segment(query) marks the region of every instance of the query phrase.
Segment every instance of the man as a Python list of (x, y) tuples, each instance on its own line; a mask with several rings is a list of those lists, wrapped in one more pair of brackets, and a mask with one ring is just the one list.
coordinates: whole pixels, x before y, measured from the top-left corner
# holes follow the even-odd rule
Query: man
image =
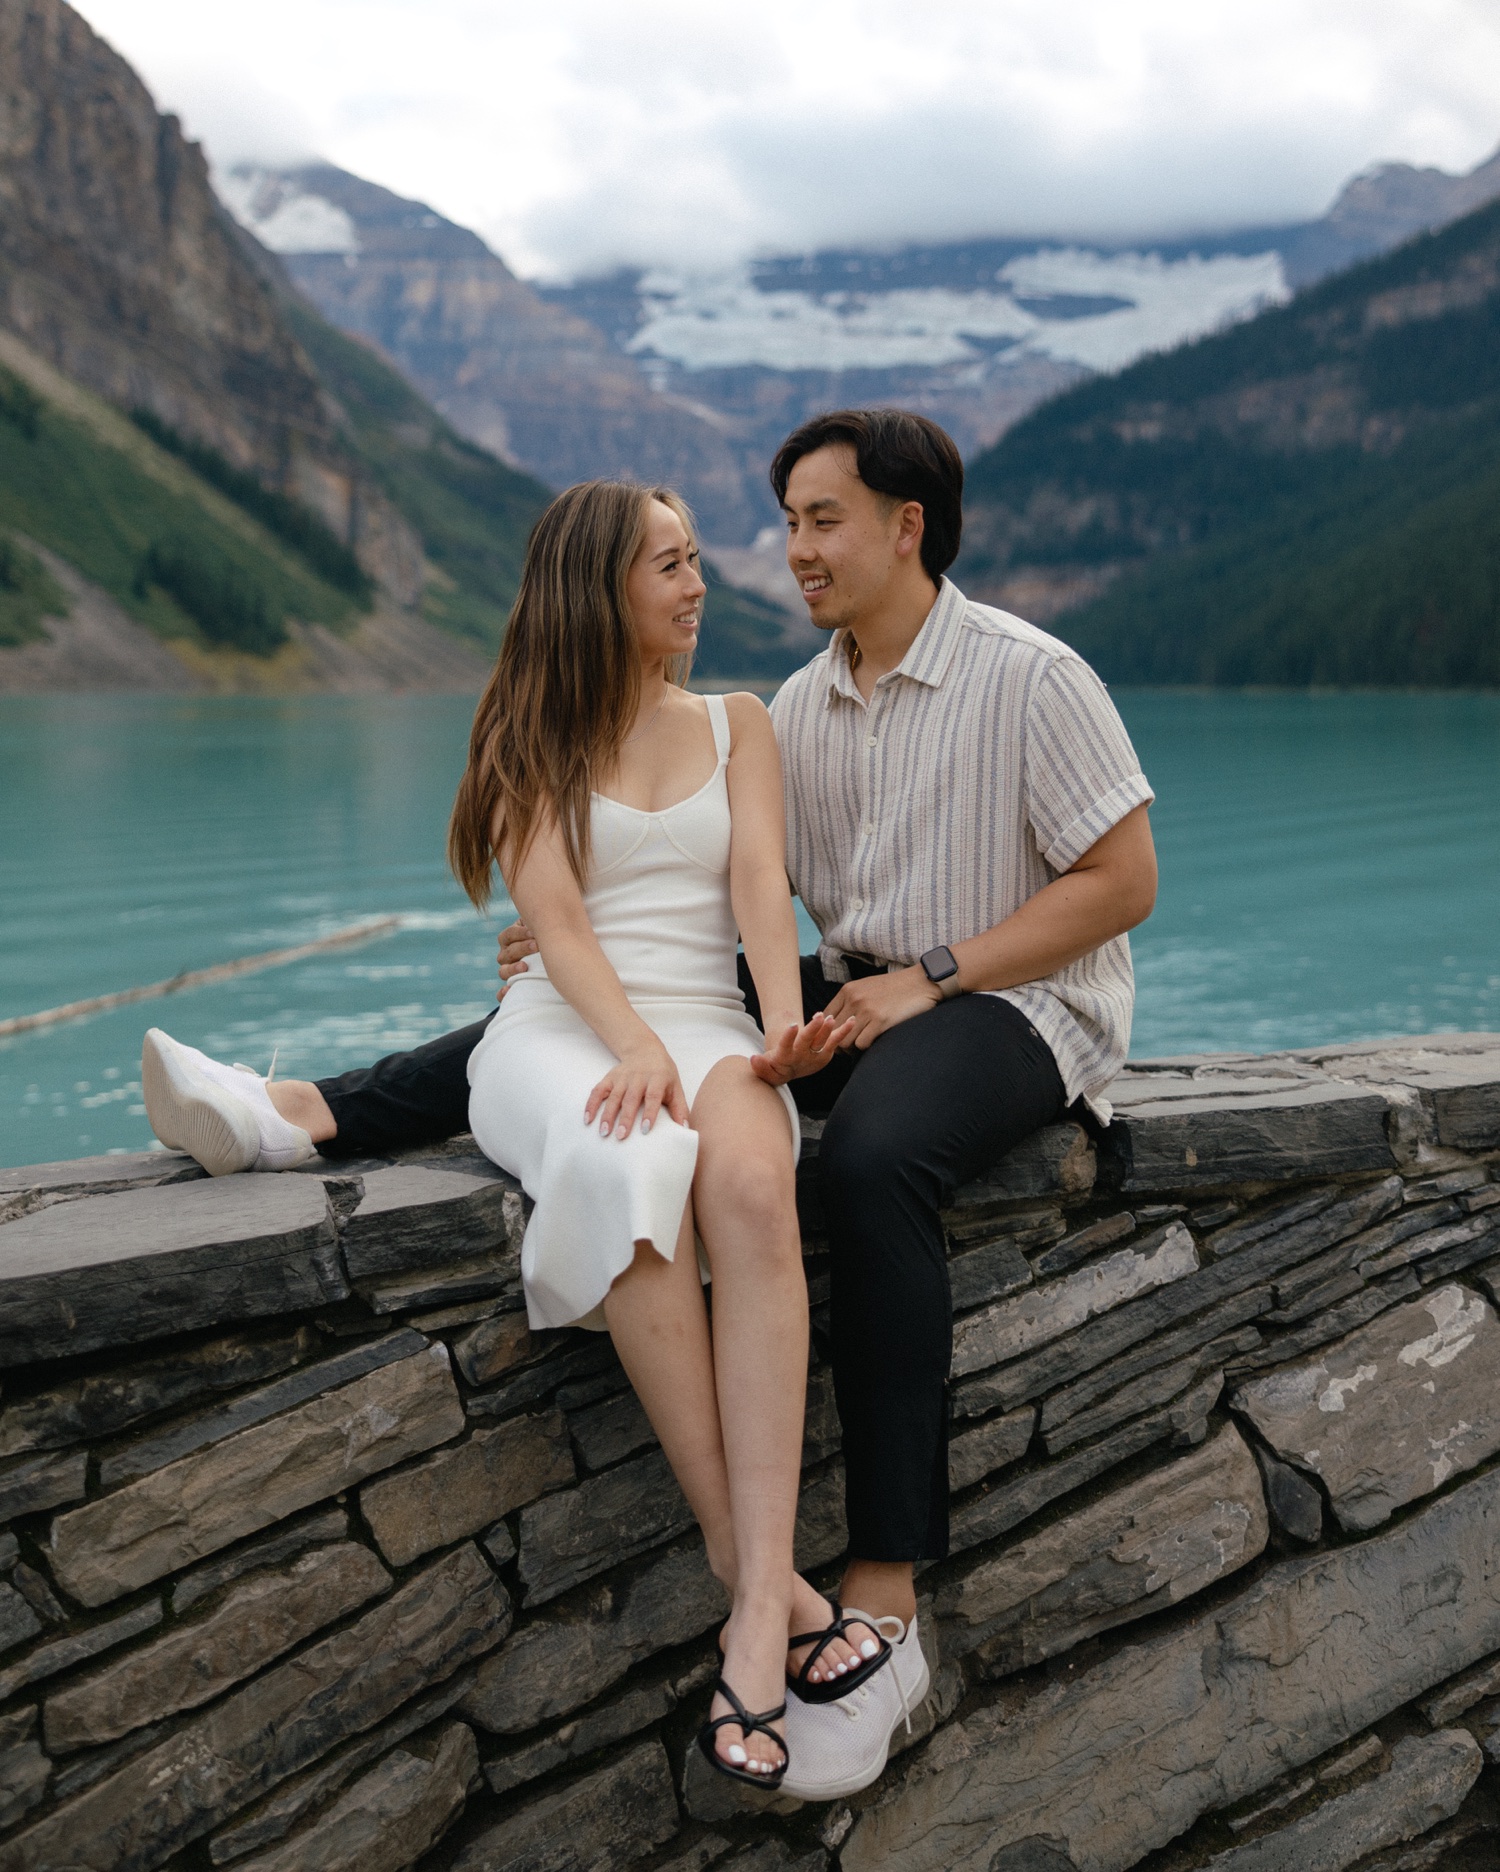
[[(895, 1662), (854, 1693), (875, 1705), (858, 1741), (828, 1730), (830, 1705), (791, 1705), (796, 1789), (812, 1799), (849, 1791), (883, 1767), (891, 1728), (926, 1686), (915, 1638), (913, 1564), (947, 1554), (947, 1387), (953, 1327), (941, 1211), (956, 1188), (1077, 1100), (1094, 1101), (1125, 1060), (1134, 993), (1126, 932), (1151, 913), (1157, 874), (1146, 808), (1153, 796), (1103, 684), (1068, 647), (1010, 615), (973, 604), (944, 576), (959, 547), (963, 467), (951, 438), (924, 417), (886, 410), (833, 412), (801, 427), (779, 449), (770, 476), (788, 522), (788, 558), (814, 621), (832, 642), (787, 682), (771, 705), (786, 777), (789, 876), (823, 937), (817, 955), (802, 959), (805, 1008), (857, 1022), (849, 1054), (793, 1088), (801, 1107), (828, 1113), (816, 1165), (830, 1243), (832, 1364), (844, 1438), (850, 1559), (839, 1597), (869, 1622), (898, 1622)], [(272, 1086), (214, 1067), (221, 1092), (154, 1101), (147, 1072), (148, 1109), (185, 1138), (187, 1111), (240, 1101), (238, 1150), (244, 1160), (382, 1152), (467, 1128), (465, 1062), (483, 1024), (337, 1080)], [(511, 975), (534, 947), (519, 927), (502, 938), (502, 974)]]

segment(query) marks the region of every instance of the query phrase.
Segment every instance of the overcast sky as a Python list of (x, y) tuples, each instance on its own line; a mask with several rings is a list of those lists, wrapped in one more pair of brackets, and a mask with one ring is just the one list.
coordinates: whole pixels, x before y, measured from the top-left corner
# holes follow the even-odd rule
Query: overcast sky
[(791, 0), (258, 0), (76, 0), (82, 10), (219, 160), (327, 158), (475, 227), (521, 272), (565, 277), (621, 263), (718, 264), (752, 253), (1007, 233), (1135, 238), (1315, 216), (1349, 175), (1381, 159), (1468, 169), (1500, 143), (1500, 7), (1495, 0)]

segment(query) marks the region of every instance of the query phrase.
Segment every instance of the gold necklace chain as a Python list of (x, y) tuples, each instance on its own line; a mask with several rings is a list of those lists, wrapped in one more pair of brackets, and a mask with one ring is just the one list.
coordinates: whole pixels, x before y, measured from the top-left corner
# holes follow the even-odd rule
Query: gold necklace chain
[(621, 745), (628, 745), (642, 737), (651, 729), (665, 704), (669, 692), (669, 688), (665, 688), (662, 697), (646, 724), (625, 738)]

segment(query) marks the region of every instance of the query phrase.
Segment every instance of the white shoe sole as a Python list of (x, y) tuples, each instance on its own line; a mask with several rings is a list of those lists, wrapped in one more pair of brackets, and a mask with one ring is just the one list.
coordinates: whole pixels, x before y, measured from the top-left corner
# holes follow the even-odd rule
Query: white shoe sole
[[(794, 1757), (781, 1784), (781, 1792), (799, 1800), (821, 1803), (853, 1794), (869, 1786), (880, 1777), (888, 1763), (892, 1738), (906, 1717), (898, 1712), (886, 1733), (878, 1760), (864, 1766), (856, 1773), (842, 1779), (814, 1782), (799, 1780)], [(920, 1672), (914, 1691), (907, 1699), (906, 1710), (914, 1715), (929, 1694), (931, 1676), (925, 1655), (919, 1651)], [(837, 1706), (833, 1705), (816, 1705), (807, 1707), (827, 1710)], [(894, 1670), (897, 1661), (893, 1658), (887, 1668)]]
[(156, 1137), (169, 1148), (187, 1151), (212, 1177), (241, 1172), (254, 1168), (261, 1151), (259, 1125), (250, 1106), (213, 1082), (197, 1068), (178, 1043), (160, 1029), (148, 1030), (142, 1048), (142, 1089), (148, 1117)]

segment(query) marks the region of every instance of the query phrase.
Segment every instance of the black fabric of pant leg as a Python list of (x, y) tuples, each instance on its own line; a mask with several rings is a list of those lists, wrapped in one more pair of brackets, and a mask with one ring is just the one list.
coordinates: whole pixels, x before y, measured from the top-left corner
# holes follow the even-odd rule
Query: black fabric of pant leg
[[(940, 1212), (959, 1186), (1062, 1112), (1066, 1096), (1052, 1052), (1018, 1008), (993, 996), (965, 994), (891, 1029), (862, 1054), (843, 1056), (824, 1072), (792, 1084), (800, 1108), (831, 1112), (819, 1147), (818, 1171), (831, 1251), (832, 1364), (843, 1435), (850, 1554), (881, 1562), (942, 1558), (948, 1551), (947, 1429), (953, 1314)], [(842, 984), (824, 982), (817, 957), (803, 957), (804, 1015), (826, 1008)]]
[(336, 1137), (318, 1146), (321, 1155), (330, 1159), (377, 1155), (434, 1142), (469, 1130), (467, 1066), (469, 1058), (493, 1015), (482, 1021), (443, 1036), (409, 1052), (390, 1055), (370, 1066), (316, 1082), (338, 1126)]
[(820, 1144), (819, 1172), (830, 1245), (832, 1365), (843, 1434), (850, 1554), (864, 1560), (895, 1561), (942, 1558), (948, 1552), (948, 1383), (952, 1344), (952, 1305), (940, 1212), (961, 1184), (1062, 1112), (1065, 1093), (1052, 1051), (1018, 1009), (992, 995), (965, 995), (945, 1002), (881, 1035), (860, 1059), (831, 1113)]

